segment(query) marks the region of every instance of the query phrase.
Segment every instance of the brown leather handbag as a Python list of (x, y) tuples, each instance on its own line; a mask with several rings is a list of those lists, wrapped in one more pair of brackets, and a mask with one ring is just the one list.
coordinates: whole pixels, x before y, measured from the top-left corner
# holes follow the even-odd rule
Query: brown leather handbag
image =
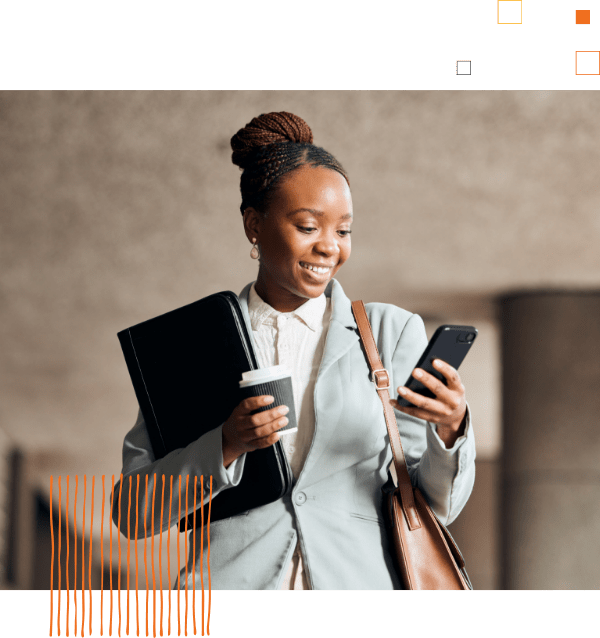
[(393, 463), (398, 482), (390, 481), (382, 487), (384, 516), (394, 549), (397, 569), (405, 589), (424, 590), (467, 590), (472, 588), (461, 552), (446, 528), (439, 520), (417, 487), (413, 487), (408, 472), (393, 408), (389, 397), (390, 376), (381, 362), (363, 302), (354, 300), (352, 307), (371, 372), (371, 376), (383, 405), (386, 423), (393, 455)]

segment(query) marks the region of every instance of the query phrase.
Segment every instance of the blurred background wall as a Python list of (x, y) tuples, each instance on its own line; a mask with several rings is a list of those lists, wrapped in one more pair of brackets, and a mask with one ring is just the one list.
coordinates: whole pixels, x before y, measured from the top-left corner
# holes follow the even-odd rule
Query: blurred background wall
[[(133, 426), (138, 408), (116, 336), (118, 331), (219, 290), (239, 291), (256, 273), (240, 218), (239, 170), (231, 162), (230, 137), (259, 113), (284, 110), (299, 114), (312, 128), (316, 143), (333, 153), (349, 172), (354, 203), (353, 254), (337, 277), (350, 298), (393, 303), (424, 316), (429, 337), (440, 323), (476, 324), (480, 334), (461, 371), (472, 413), (478, 452), (476, 485), (470, 501), (451, 529), (464, 554), (475, 588), (597, 588), (600, 584), (600, 558), (595, 540), (600, 533), (599, 475), (600, 291), (600, 123), (595, 92), (6, 92), (0, 93), (0, 334), (1, 349), (0, 406), (0, 580), (5, 588), (47, 588), (49, 581), (49, 476), (54, 475), (54, 503), (58, 503), (57, 476), (70, 480), (87, 478), (95, 477), (93, 587), (102, 575), (118, 577), (116, 535), (113, 544), (114, 566), (109, 566), (108, 521), (104, 522), (104, 566), (100, 561), (101, 476), (119, 475), (123, 435)], [(76, 534), (82, 536), (80, 500)], [(91, 503), (88, 484), (88, 533)]]

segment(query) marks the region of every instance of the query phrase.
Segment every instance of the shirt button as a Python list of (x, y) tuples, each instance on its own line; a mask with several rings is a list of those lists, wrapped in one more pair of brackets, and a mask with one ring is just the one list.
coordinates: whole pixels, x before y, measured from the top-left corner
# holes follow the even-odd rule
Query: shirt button
[(298, 492), (295, 497), (295, 502), (297, 505), (301, 505), (305, 503), (307, 499), (307, 498), (304, 492)]

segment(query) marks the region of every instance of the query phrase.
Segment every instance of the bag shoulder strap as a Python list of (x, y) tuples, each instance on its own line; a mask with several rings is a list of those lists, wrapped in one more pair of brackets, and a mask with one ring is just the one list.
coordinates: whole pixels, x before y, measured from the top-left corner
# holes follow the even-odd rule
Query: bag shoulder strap
[(421, 526), (415, 503), (412, 484), (409, 475), (394, 412), (390, 400), (388, 389), (390, 385), (390, 375), (383, 365), (378, 352), (364, 304), (361, 300), (352, 302), (352, 310), (358, 326), (359, 335), (365, 350), (371, 372), (371, 378), (374, 382), (379, 396), (383, 405), (385, 419), (391, 445), (403, 510), (410, 529), (414, 530)]

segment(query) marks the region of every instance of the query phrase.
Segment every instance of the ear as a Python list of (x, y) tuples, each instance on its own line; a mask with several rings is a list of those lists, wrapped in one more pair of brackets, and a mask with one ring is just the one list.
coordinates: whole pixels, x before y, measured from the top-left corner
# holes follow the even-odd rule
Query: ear
[(252, 207), (247, 207), (244, 212), (244, 227), (247, 238), (251, 243), (253, 238), (259, 239), (262, 223), (261, 215)]

